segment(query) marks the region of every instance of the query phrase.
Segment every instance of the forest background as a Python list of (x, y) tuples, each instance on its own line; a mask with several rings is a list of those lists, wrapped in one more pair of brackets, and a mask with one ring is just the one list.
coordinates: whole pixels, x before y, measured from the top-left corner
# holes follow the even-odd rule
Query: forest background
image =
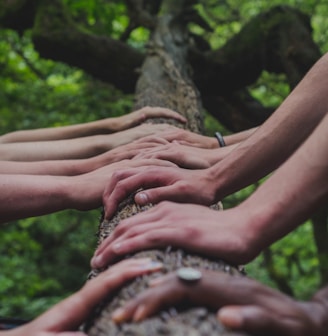
[[(31, 318), (76, 290), (84, 283), (89, 269), (89, 261), (96, 245), (96, 234), (100, 213), (98, 209), (90, 212), (65, 211), (51, 215), (11, 222), (1, 228), (0, 241), (0, 316)], [(132, 110), (133, 96), (124, 94), (109, 84), (99, 81), (77, 68), (41, 58), (35, 50), (28, 30), (20, 35), (16, 31), (0, 28), (0, 129), (3, 134), (14, 130), (65, 125), (125, 114)], [(320, 266), (318, 255), (312, 232), (312, 222), (308, 221), (298, 229), (265, 251), (254, 261), (245, 267), (248, 275), (301, 299), (306, 299), (321, 285)], [(222, 45), (235, 34), (253, 17), (279, 4), (293, 6), (310, 16), (313, 29), (313, 38), (322, 53), (328, 52), (328, 3), (323, 0), (248, 1), (226, 0), (222, 1), (200, 1), (197, 8), (214, 29), (210, 33), (194, 23), (190, 27), (193, 33), (203, 36), (214, 48)], [(69, 9), (73, 18), (81, 22), (91, 31), (101, 34), (104, 32), (117, 39), (125, 32), (129, 22), (124, 1), (88, 0), (62, 0)], [(275, 75), (263, 72), (257, 82), (249, 88), (252, 95), (261, 101), (264, 106), (275, 107), (288, 95), (289, 89), (284, 75)], [(131, 32), (128, 43), (142, 50), (149, 33), (146, 29), (138, 28)], [(239, 203), (259, 186), (253, 185), (223, 200), (224, 207), (229, 208)], [(206, 135), (212, 136), (218, 129), (224, 134), (231, 132), (207, 113), (205, 120)]]

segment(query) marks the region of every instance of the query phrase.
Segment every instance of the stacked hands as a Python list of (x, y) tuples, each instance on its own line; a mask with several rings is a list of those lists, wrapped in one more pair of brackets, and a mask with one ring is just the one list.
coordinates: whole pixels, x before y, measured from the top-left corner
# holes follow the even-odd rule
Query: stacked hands
[[(186, 123), (185, 119), (175, 112), (165, 109), (148, 107), (123, 117), (90, 123), (87, 127), (77, 125), (47, 132), (16, 132), (0, 138), (0, 173), (5, 174), (0, 199), (2, 220), (41, 215), (69, 208), (85, 210), (104, 205), (106, 219), (110, 219), (123, 199), (142, 188), (134, 197), (139, 205), (156, 204), (151, 209), (121, 221), (114, 231), (97, 249), (91, 261), (92, 268), (103, 268), (130, 253), (152, 248), (160, 248), (169, 245), (223, 259), (233, 264), (244, 264), (250, 262), (265, 248), (302, 224), (328, 196), (328, 176), (327, 161), (328, 97), (326, 93), (328, 58), (327, 53), (309, 72), (302, 81), (267, 121), (257, 129), (225, 137), (226, 147), (219, 148), (217, 140), (168, 125), (137, 125), (148, 118), (167, 117)], [(112, 317), (115, 322), (139, 321), (166, 307), (184, 302), (205, 306), (218, 312), (217, 317), (226, 327), (259, 335), (301, 335), (325, 336), (328, 329), (328, 287), (322, 288), (309, 302), (300, 302), (248, 278), (201, 270), (202, 277), (192, 284), (184, 282), (174, 273), (154, 278), (149, 284), (149, 288), (114, 312)], [(135, 277), (161, 269), (163, 265), (144, 259), (134, 259), (118, 263), (89, 282), (78, 292), (28, 324), (4, 333), (10, 335), (29, 335), (48, 336), (58, 334), (65, 336), (81, 334), (65, 330), (75, 330), (102, 298)], [(224, 197), (257, 181), (273, 171), (275, 171), (250, 197), (234, 208), (218, 212), (205, 207), (219, 201)], [(7, 153), (17, 153), (21, 159), (23, 147), (27, 162), (20, 163)], [(39, 140), (37, 153), (29, 154), (30, 143)], [(67, 134), (74, 134), (76, 138), (70, 140)]]

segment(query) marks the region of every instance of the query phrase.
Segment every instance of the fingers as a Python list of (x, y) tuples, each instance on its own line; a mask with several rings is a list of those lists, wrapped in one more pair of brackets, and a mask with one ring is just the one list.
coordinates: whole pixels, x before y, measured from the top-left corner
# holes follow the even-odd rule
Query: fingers
[(85, 286), (78, 292), (56, 305), (51, 309), (32, 322), (29, 331), (43, 330), (48, 331), (60, 331), (75, 330), (87, 317), (104, 296), (108, 295), (112, 291), (120, 287), (127, 281), (141, 275), (161, 269), (162, 264), (153, 262), (148, 258), (133, 259), (125, 260), (113, 266), (108, 270), (100, 274), (98, 277), (87, 282)]
[(138, 322), (150, 316), (167, 307), (175, 305), (180, 302), (182, 302), (186, 294), (186, 288), (176, 280), (176, 274), (171, 274), (154, 280), (160, 279), (161, 286), (158, 286), (150, 288), (140, 294), (134, 299), (130, 301), (120, 308), (113, 312), (112, 318), (116, 323), (120, 323), (133, 320), (133, 321)]
[(172, 118), (182, 123), (186, 123), (187, 121), (185, 117), (184, 117), (180, 114), (176, 112), (166, 108), (156, 107), (145, 107), (140, 110), (146, 118), (159, 117)]
[(56, 333), (58, 332), (38, 332), (33, 336), (88, 336), (85, 333), (81, 332), (62, 332)]
[(234, 330), (241, 330), (249, 332), (253, 335), (275, 335), (284, 336), (297, 335), (301, 335), (299, 327), (296, 321), (280, 315), (273, 311), (270, 311), (262, 307), (256, 306), (226, 306), (218, 311), (217, 317), (222, 324), (227, 327)]
[[(147, 189), (161, 186), (165, 186), (162, 188), (150, 189), (143, 193), (136, 195), (135, 201), (140, 205), (144, 205), (150, 203), (157, 203), (162, 200), (166, 199), (171, 200), (177, 200), (185, 195), (177, 195), (177, 192), (175, 188), (176, 173), (181, 173), (170, 169), (169, 165), (174, 165), (175, 170), (175, 165), (166, 161), (159, 160), (161, 165), (168, 167), (164, 169), (157, 166), (150, 166), (143, 168), (142, 167), (118, 172), (113, 173), (103, 195), (103, 202), (105, 206), (105, 219), (109, 219), (114, 213), (122, 200), (133, 192), (141, 188)], [(167, 187), (164, 185), (170, 185)]]

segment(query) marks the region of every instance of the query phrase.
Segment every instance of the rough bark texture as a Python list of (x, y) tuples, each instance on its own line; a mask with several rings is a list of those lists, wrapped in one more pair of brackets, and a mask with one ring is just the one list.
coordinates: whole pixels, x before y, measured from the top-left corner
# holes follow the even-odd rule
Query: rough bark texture
[[(137, 85), (136, 100), (136, 106), (152, 105), (169, 107), (179, 111), (188, 118), (188, 128), (198, 132), (201, 128), (201, 107), (198, 92), (188, 77), (188, 67), (186, 61), (186, 43), (187, 35), (184, 27), (179, 24), (179, 17), (173, 17), (169, 15), (164, 15), (158, 24), (150, 45), (148, 55), (142, 69), (142, 73)], [(228, 332), (217, 322), (215, 312), (209, 311), (203, 307), (171, 307), (152, 318), (140, 323), (127, 323), (117, 326), (111, 320), (111, 313), (121, 304), (146, 288), (148, 280), (155, 275), (150, 275), (139, 278), (120, 290), (117, 294), (107, 300), (99, 310), (94, 319), (87, 322), (85, 329), (90, 336), (121, 335), (227, 335), (233, 335)], [(183, 266), (200, 267), (221, 272), (227, 272), (240, 276), (239, 271), (220, 260), (212, 260), (203, 256), (188, 253), (180, 249), (174, 249), (168, 246), (165, 250), (153, 250), (136, 253), (131, 257), (139, 257), (148, 256), (155, 260), (163, 262), (165, 268), (162, 273), (173, 271)], [(142, 209), (133, 202), (132, 196), (121, 205), (119, 210), (112, 220), (102, 222), (100, 226), (100, 241), (109, 235), (118, 224), (120, 220), (146, 209)], [(100, 270), (93, 270), (90, 276), (95, 276)]]

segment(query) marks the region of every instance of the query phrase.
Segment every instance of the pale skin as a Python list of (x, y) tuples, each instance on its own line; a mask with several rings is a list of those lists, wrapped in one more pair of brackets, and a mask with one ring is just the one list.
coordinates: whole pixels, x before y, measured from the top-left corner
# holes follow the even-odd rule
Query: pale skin
[(161, 117), (164, 118), (172, 118), (185, 124), (186, 120), (184, 117), (177, 113), (165, 108), (155, 107), (148, 107), (148, 106), (132, 112), (123, 116), (103, 119), (86, 123), (50, 128), (44, 128), (29, 130), (21, 130), (13, 132), (0, 136), (0, 143), (27, 142), (40, 141), (59, 140), (76, 138), (101, 134), (109, 134), (125, 130), (136, 126), (151, 118)]
[(20, 161), (25, 162), (51, 160), (59, 160), (82, 159), (89, 158), (100, 154), (117, 147), (134, 141), (148, 135), (155, 134), (169, 129), (174, 131), (175, 127), (167, 124), (143, 124), (133, 128), (119, 132), (106, 135), (95, 135), (72, 139), (26, 142), (20, 142), (0, 144), (0, 159), (4, 161)]
[(139, 276), (160, 270), (162, 267), (161, 263), (153, 262), (147, 258), (133, 259), (123, 261), (113, 266), (108, 270), (102, 273), (97, 277), (87, 282), (82, 289), (56, 305), (29, 323), (14, 329), (7, 331), (0, 331), (0, 336), (80, 336), (87, 334), (77, 331), (78, 327), (84, 322), (100, 302), (105, 297), (118, 289), (128, 281), (133, 279)]
[[(170, 245), (225, 259), (236, 264), (249, 262), (264, 248), (288, 233), (303, 222), (321, 204), (328, 200), (328, 184), (322, 182), (328, 179), (328, 163), (326, 152), (328, 145), (328, 114), (299, 149), (264, 183), (245, 201), (235, 208), (220, 212), (196, 205), (180, 204), (164, 202), (147, 211), (122, 221), (108, 238), (102, 243), (91, 261), (92, 267), (100, 267), (122, 255), (145, 249)], [(173, 274), (151, 281), (150, 288), (113, 313), (112, 318), (118, 323), (132, 320), (138, 322), (162, 309), (184, 302), (192, 305), (205, 306), (218, 311), (217, 316), (221, 323), (232, 330), (245, 331), (254, 335), (287, 336), (326, 335), (328, 328), (328, 287), (323, 288), (309, 302), (299, 302), (279, 292), (246, 278), (202, 270), (202, 279), (196, 283), (187, 285)]]
[(148, 189), (136, 194), (135, 198), (136, 202), (142, 205), (149, 203), (157, 203), (164, 200), (183, 202), (186, 198), (189, 202), (209, 205), (265, 176), (281, 165), (302, 143), (322, 120), (328, 111), (328, 96), (325, 91), (328, 84), (328, 78), (325, 74), (328, 67), (328, 53), (318, 61), (299, 84), (269, 119), (260, 127), (221, 161), (209, 168), (191, 171), (180, 168), (155, 170), (150, 167), (146, 167), (130, 170), (125, 170), (113, 175), (107, 190), (104, 201), (106, 206), (106, 217), (110, 218), (114, 212), (118, 203), (128, 194), (140, 188)]
[(110, 176), (116, 171), (128, 166), (133, 167), (150, 164), (151, 165), (172, 167), (173, 163), (167, 161), (155, 160), (123, 160), (82, 175), (72, 176), (33, 175), (11, 174), (0, 174), (0, 188), (2, 192), (0, 194), (0, 223), (32, 216), (38, 216), (55, 212), (67, 209), (74, 209), (83, 211), (93, 209), (101, 206), (104, 189)]
[(196, 147), (181, 144), (177, 141), (173, 141), (172, 143), (168, 143), (167, 145), (150, 147), (151, 148), (146, 148), (136, 155), (133, 159), (149, 159), (153, 158), (170, 161), (174, 163), (180, 167), (188, 169), (205, 169), (210, 167), (219, 162), (235, 148), (236, 148), (237, 144), (231, 145), (225, 147), (212, 149)]
[(84, 159), (50, 160), (25, 162), (21, 161), (0, 161), (0, 174), (11, 174), (42, 175), (69, 176), (84, 174), (105, 166), (114, 163), (124, 160), (131, 159), (144, 150), (157, 147), (164, 143), (168, 143), (160, 138), (158, 139), (161, 141), (156, 142), (138, 141), (123, 145), (96, 156)]
[[(171, 245), (221, 258), (235, 264), (247, 263), (257, 256), (263, 249), (287, 234), (310, 217), (316, 207), (327, 200), (328, 192), (328, 184), (322, 182), (328, 179), (328, 162), (326, 152), (328, 145), (327, 131), (328, 127), (328, 114), (298, 150), (266, 181), (247, 199), (235, 208), (219, 212), (200, 206), (167, 202), (162, 202), (150, 210), (122, 221), (110, 236), (100, 245), (91, 262), (92, 267), (101, 267), (119, 256), (146, 249)], [(104, 200), (108, 199), (107, 189), (104, 194)], [(199, 181), (195, 180), (193, 184), (197, 185)], [(170, 170), (174, 168), (164, 168)]]
[(116, 324), (132, 320), (138, 322), (154, 314), (160, 310), (186, 302), (190, 306), (204, 306), (216, 311), (218, 320), (226, 327), (232, 330), (248, 332), (252, 335), (285, 336), (305, 336), (309, 335), (320, 336), (326, 335), (328, 328), (328, 286), (321, 290), (308, 302), (297, 301), (279, 292), (246, 277), (236, 276), (201, 269), (202, 276), (201, 280), (193, 284), (187, 284), (179, 279), (175, 273), (170, 274), (151, 280), (150, 288), (140, 294), (113, 313), (112, 317)]

